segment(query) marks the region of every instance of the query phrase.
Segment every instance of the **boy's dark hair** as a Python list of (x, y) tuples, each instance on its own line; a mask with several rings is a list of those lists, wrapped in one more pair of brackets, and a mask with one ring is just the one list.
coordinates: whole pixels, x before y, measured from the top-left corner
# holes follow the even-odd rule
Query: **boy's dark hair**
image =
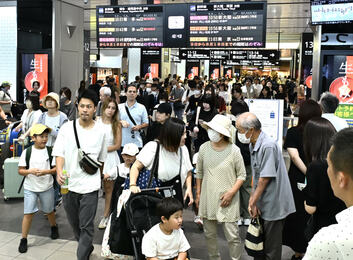
[(156, 206), (156, 214), (161, 218), (163, 215), (168, 221), (170, 217), (170, 216), (174, 214), (176, 212), (181, 210), (182, 211), (183, 210), (183, 206), (181, 202), (178, 200), (172, 197), (168, 197), (161, 200)]
[(85, 89), (78, 98), (78, 103), (80, 103), (80, 100), (83, 98), (89, 99), (93, 102), (95, 107), (96, 107), (98, 103), (98, 99), (97, 95), (93, 90), (89, 89)]

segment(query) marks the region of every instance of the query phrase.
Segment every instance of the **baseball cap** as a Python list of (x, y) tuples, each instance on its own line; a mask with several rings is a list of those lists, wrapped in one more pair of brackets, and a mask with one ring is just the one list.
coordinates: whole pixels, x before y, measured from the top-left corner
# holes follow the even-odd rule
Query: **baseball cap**
[(30, 132), (30, 136), (36, 135), (40, 135), (47, 129), (49, 129), (49, 132), (51, 132), (51, 128), (47, 127), (46, 125), (40, 124), (36, 124), (32, 126)]
[(123, 150), (121, 154), (125, 154), (128, 155), (133, 156), (137, 155), (139, 152), (139, 150), (136, 144), (133, 143), (129, 143), (125, 145), (124, 146)]
[(1, 87), (11, 86), (13, 84), (9, 83), (11, 82), (5, 81), (3, 83), (2, 81)]
[(157, 112), (161, 113), (170, 114), (172, 113), (172, 108), (170, 104), (168, 103), (161, 103), (163, 104), (159, 104), (159, 106), (157, 108)]

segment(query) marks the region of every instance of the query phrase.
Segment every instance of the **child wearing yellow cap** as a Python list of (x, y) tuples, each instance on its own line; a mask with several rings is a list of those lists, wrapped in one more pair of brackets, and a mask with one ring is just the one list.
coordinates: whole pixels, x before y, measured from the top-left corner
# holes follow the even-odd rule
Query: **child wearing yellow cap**
[(24, 176), (24, 215), (22, 223), (22, 238), (19, 247), (19, 252), (23, 253), (27, 252), (27, 238), (33, 217), (38, 210), (38, 200), (39, 198), (42, 211), (46, 213), (51, 227), (51, 233), (50, 237), (56, 240), (59, 236), (55, 218), (54, 207), (53, 177), (52, 175), (56, 173), (55, 160), (52, 159), (51, 154), (51, 149), (46, 147), (48, 136), (51, 131), (50, 128), (42, 124), (34, 124), (30, 131), (30, 135), (34, 144), (23, 151), (19, 161), (19, 174)]

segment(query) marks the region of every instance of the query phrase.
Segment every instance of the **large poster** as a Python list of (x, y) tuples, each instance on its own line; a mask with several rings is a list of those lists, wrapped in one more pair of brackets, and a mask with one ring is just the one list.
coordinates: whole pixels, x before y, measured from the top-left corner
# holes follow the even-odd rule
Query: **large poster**
[(323, 78), (323, 91), (328, 90), (335, 95), (336, 95), (340, 102), (341, 103), (353, 103), (353, 56), (346, 56), (342, 55), (336, 56), (332, 55), (328, 55), (324, 57)]
[(38, 81), (40, 86), (38, 90), (40, 93), (40, 98), (42, 98), (48, 94), (48, 54), (22, 54), (22, 79), (28, 92), (31, 92), (33, 89), (33, 82)]

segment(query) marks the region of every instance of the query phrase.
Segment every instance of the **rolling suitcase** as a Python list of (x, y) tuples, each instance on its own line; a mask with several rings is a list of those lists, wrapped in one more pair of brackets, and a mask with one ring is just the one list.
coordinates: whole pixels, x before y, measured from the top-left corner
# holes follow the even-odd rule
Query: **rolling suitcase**
[[(22, 188), (19, 194), (18, 190), (21, 184), (23, 177), (24, 176), (19, 175), (18, 170), (18, 165), (20, 157), (12, 157), (6, 159), (3, 166), (4, 172), (4, 187), (3, 191), (4, 195), (4, 200), (6, 201), (10, 198), (23, 198), (23, 190)], [(18, 145), (17, 139), (13, 139), (14, 143), (13, 155), (16, 155), (16, 149)]]

